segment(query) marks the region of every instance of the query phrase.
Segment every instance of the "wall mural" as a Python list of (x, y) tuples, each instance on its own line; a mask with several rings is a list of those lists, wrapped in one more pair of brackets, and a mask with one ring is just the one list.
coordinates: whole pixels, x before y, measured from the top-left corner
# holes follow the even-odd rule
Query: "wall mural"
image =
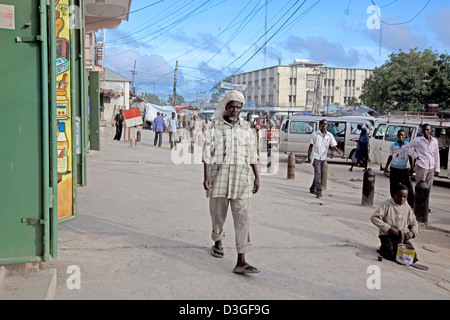
[(57, 83), (56, 96), (57, 127), (58, 131), (57, 138), (57, 158), (58, 194), (58, 219), (69, 217), (73, 214), (73, 191), (72, 158), (73, 160), (72, 136), (70, 82), (70, 38), (69, 15), (69, 0), (56, 0), (56, 71)]

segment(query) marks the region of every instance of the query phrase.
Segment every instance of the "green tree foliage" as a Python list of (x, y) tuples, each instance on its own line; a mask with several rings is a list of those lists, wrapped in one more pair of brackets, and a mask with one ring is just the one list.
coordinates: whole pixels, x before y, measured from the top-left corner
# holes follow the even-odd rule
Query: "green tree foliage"
[(376, 68), (371, 76), (365, 80), (362, 89), (361, 101), (366, 105), (376, 109), (386, 110), (411, 111), (423, 111), (428, 104), (439, 104), (439, 109), (447, 109), (450, 105), (450, 56), (446, 54), (442, 54), (434, 53), (430, 50), (418, 51), (416, 47), (408, 53), (400, 51), (399, 53), (393, 53), (389, 56), (389, 60), (379, 68)]
[[(176, 94), (175, 97), (175, 106), (182, 105), (185, 101), (184, 97), (180, 95)], [(168, 98), (167, 102), (168, 100), (169, 105), (172, 105), (172, 94), (169, 94)]]
[(353, 97), (350, 97), (347, 102), (347, 105), (352, 106), (361, 106), (361, 102), (359, 102), (357, 98)]
[(153, 104), (160, 105), (162, 99), (157, 96), (157, 95), (150, 93), (144, 93), (143, 95), (143, 99)]

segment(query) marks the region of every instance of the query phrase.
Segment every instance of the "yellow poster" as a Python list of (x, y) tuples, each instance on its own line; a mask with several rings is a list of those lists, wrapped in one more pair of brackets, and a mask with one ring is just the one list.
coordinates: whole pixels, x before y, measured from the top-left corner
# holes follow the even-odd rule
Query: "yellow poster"
[(58, 131), (57, 138), (57, 164), (58, 190), (58, 219), (69, 217), (73, 214), (73, 195), (72, 142), (71, 107), (70, 86), (70, 43), (69, 12), (69, 0), (56, 0), (56, 75), (57, 79), (56, 97), (57, 127)]

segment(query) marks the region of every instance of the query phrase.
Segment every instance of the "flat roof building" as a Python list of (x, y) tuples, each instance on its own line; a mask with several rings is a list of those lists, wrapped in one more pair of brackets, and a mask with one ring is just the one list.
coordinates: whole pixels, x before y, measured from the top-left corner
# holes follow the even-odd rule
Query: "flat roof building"
[(321, 114), (327, 105), (343, 106), (348, 104), (349, 100), (358, 99), (361, 94), (363, 82), (373, 73), (370, 69), (339, 68), (325, 67), (323, 62), (311, 62), (307, 60), (295, 59), (293, 63), (287, 66), (280, 65), (232, 76), (232, 83), (246, 85), (246, 90), (243, 92), (247, 102), (244, 108), (248, 111), (262, 114), (282, 112), (299, 112), (308, 111), (314, 114)]

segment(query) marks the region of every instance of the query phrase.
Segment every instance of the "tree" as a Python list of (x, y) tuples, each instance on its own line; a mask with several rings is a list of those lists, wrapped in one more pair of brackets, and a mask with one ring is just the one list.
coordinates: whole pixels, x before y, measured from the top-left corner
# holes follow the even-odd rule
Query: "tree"
[(361, 104), (356, 97), (350, 97), (347, 102), (347, 105), (350, 106), (361, 106)]
[(144, 99), (150, 103), (154, 104), (159, 105), (161, 100), (156, 94), (148, 93), (144, 93), (143, 96)]
[(215, 84), (211, 90), (209, 91), (212, 92), (212, 96), (210, 101), (211, 103), (215, 103), (219, 102), (219, 97), (223, 94), (225, 93), (225, 89), (221, 88), (221, 84), (222, 82), (226, 82), (231, 83), (232, 79), (232, 77), (230, 76), (228, 76), (221, 81)]
[[(180, 105), (184, 103), (185, 101), (184, 97), (180, 95), (176, 94), (175, 97), (175, 105)], [(169, 94), (168, 99), (169, 104), (172, 105), (172, 94)]]
[(418, 51), (412, 48), (409, 53), (402, 52), (390, 54), (388, 61), (379, 68), (375, 69), (370, 77), (366, 79), (362, 87), (361, 101), (366, 105), (376, 109), (406, 111), (423, 111), (425, 106), (431, 103), (439, 104), (440, 108), (447, 108), (450, 104), (450, 57), (445, 54), (434, 53), (430, 50)]

